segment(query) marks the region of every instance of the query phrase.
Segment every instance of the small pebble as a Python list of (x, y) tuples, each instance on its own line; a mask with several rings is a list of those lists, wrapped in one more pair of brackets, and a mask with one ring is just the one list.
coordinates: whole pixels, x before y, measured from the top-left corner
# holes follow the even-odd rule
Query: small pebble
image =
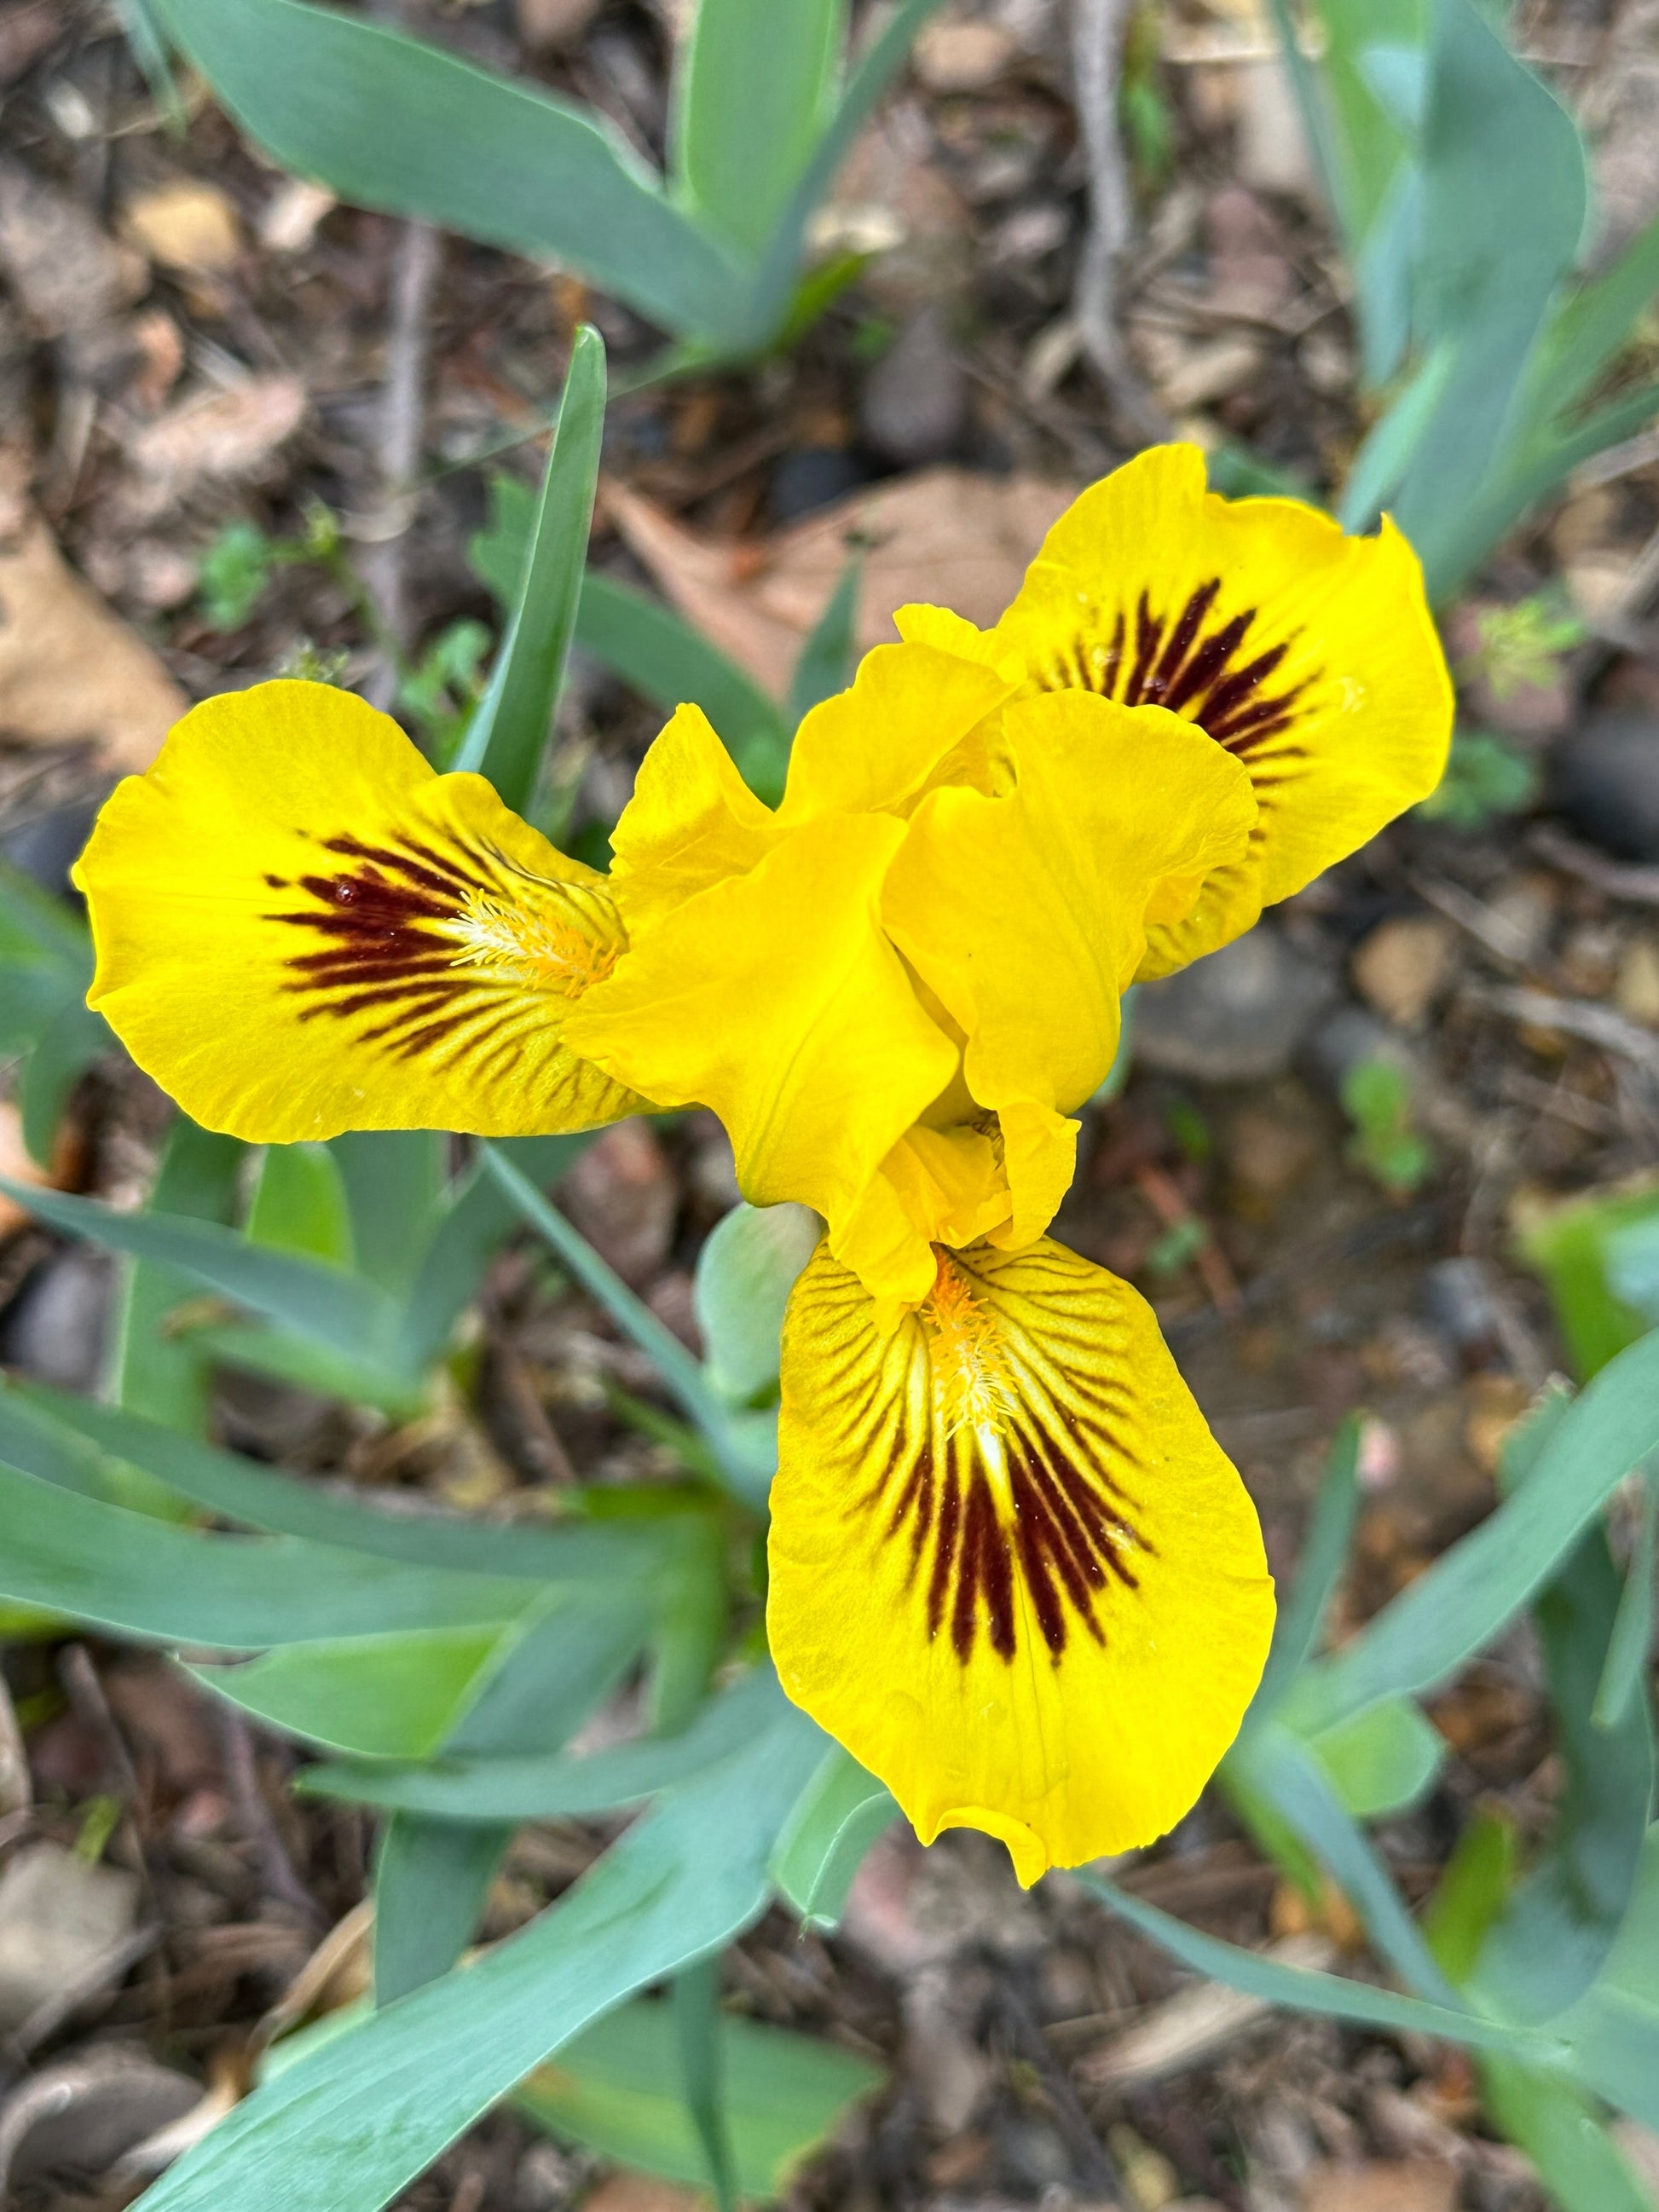
[(959, 93), (984, 90), (995, 82), (1014, 60), (1018, 51), (1015, 38), (1008, 30), (996, 23), (943, 21), (928, 25), (918, 36), (913, 52), (913, 66), (921, 82), (931, 91)]
[(871, 448), (899, 466), (918, 466), (944, 459), (957, 447), (969, 418), (968, 381), (938, 307), (928, 303), (917, 309), (866, 378), (860, 406), (860, 427)]
[(1235, 942), (1164, 981), (1144, 987), (1137, 1000), (1134, 1034), (1135, 1059), (1161, 1072), (1216, 1082), (1258, 1080), (1284, 1073), (1335, 992), (1328, 970), (1295, 948), (1271, 924), (1260, 924)]
[(102, 1365), (111, 1300), (112, 1256), (88, 1245), (76, 1245), (54, 1255), (36, 1269), (6, 1315), (0, 1334), (0, 1358), (29, 1376), (64, 1389), (88, 1393), (95, 1388)]
[(872, 472), (867, 462), (851, 450), (828, 447), (804, 448), (781, 455), (771, 471), (769, 487), (769, 503), (773, 521), (778, 525), (787, 524), (830, 505), (868, 482)]
[(169, 270), (211, 272), (226, 270), (235, 263), (242, 246), (239, 216), (226, 195), (218, 187), (200, 179), (179, 177), (138, 195), (127, 204), (123, 225), (128, 238), (153, 264)]
[(1407, 915), (1385, 921), (1366, 935), (1352, 958), (1352, 978), (1362, 996), (1389, 1021), (1403, 1028), (1415, 1028), (1423, 1019), (1451, 977), (1456, 948), (1456, 933), (1450, 923), (1434, 915)]
[(1552, 765), (1552, 795), (1559, 811), (1579, 835), (1621, 859), (1650, 863), (1659, 861), (1659, 722), (1644, 714), (1610, 713), (1591, 718), (1556, 747)]

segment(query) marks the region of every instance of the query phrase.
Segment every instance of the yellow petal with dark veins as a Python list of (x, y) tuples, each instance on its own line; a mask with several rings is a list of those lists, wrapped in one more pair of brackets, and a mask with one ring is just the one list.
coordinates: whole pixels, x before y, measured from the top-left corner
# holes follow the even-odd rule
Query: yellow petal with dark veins
[(575, 1001), (613, 968), (628, 941), (603, 877), (562, 854), (506, 808), (481, 776), (438, 775), (392, 720), (329, 685), (279, 681), (204, 702), (177, 725), (147, 774), (124, 781), (104, 808), (75, 877), (89, 905), (98, 963), (90, 996), (137, 1061), (201, 1124), (257, 1142), (322, 1139), (349, 1129), (437, 1127), (495, 1136), (582, 1129), (632, 1113), (647, 1103), (564, 1048), (561, 1032)]
[(1021, 1881), (1152, 1841), (1187, 1812), (1236, 1734), (1265, 1665), (1274, 1609), (1255, 1510), (1175, 1368), (1150, 1310), (1132, 1288), (1047, 1238), (1023, 1250), (941, 1253), (933, 1289), (920, 1309), (885, 1328), (860, 1282), (822, 1246), (793, 1292), (784, 1335), (779, 1472), (773, 1486), (768, 1636), (786, 1692), (890, 1789), (925, 1843), (950, 1826), (976, 1826), (1006, 1843)]
[(1083, 494), (1052, 528), (1017, 598), (975, 654), (1018, 653), (1035, 689), (1091, 692), (1128, 706), (1158, 705), (1197, 725), (1248, 769), (1261, 811), (1248, 858), (1217, 871), (1185, 919), (1152, 928), (1142, 975), (1161, 975), (1220, 945), (1434, 789), (1444, 769), (1452, 725), (1452, 690), (1413, 549), (1386, 519), (1376, 536), (1353, 538), (1307, 504), (1279, 498), (1228, 501), (1206, 491), (1203, 454), (1191, 444), (1151, 448)]

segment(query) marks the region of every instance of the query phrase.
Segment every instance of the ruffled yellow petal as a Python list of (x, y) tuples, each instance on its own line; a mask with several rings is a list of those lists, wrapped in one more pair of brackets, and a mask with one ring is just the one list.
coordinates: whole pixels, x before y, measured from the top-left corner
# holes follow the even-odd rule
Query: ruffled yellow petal
[(896, 943), (966, 1036), (963, 1070), (972, 1098), (1000, 1115), (1014, 1206), (1012, 1237), (1023, 1244), (1043, 1231), (1064, 1190), (1076, 1129), (1062, 1119), (1098, 1088), (1116, 1054), (1121, 994), (1145, 955), (1148, 906), (1165, 914), (1183, 910), (1208, 874), (1245, 854), (1257, 808), (1243, 768), (1194, 728), (1158, 708), (1131, 709), (1077, 691), (1020, 702), (1003, 713), (1004, 739), (1018, 781), (1002, 798), (958, 787), (934, 789), (919, 805), (888, 881), (882, 909)]
[(785, 1691), (890, 1788), (924, 1843), (950, 1826), (977, 1826), (1006, 1843), (1020, 1880), (1151, 1842), (1188, 1811), (1235, 1735), (1264, 1667), (1274, 1610), (1259, 1528), (1248, 1493), (1213, 1440), (1135, 1291), (1047, 1239), (1018, 1254), (977, 1249), (944, 1255), (928, 1301), (884, 1334), (857, 1279), (821, 1247), (793, 1291), (784, 1335), (779, 1473), (773, 1486), (768, 1636)]
[(1452, 692), (1413, 552), (1389, 521), (1373, 538), (1346, 538), (1333, 521), (1297, 501), (1264, 498), (1231, 502), (1206, 491), (1203, 455), (1191, 445), (1151, 448), (1083, 495), (1052, 529), (1017, 599), (989, 638), (995, 647), (1020, 653), (1036, 687), (1091, 692), (1132, 705), (1156, 703), (1196, 724), (1247, 767), (1261, 806), (1248, 868), (1224, 871), (1184, 924), (1155, 930), (1143, 975), (1163, 973), (1229, 940), (1265, 905), (1288, 896), (1434, 788), (1444, 768), (1451, 726)]
[(917, 1124), (890, 1150), (851, 1216), (836, 1226), (830, 1248), (883, 1303), (884, 1311), (919, 1304), (930, 1291), (936, 1273), (935, 1244), (968, 1244), (1007, 1227), (1013, 1206), (998, 1141), (984, 1128), (963, 1125), (938, 1129)]
[(923, 603), (915, 603), (898, 608), (891, 617), (902, 640), (980, 662), (996, 670), (1012, 687), (1019, 684), (1027, 674), (1023, 655), (953, 611)]
[(98, 958), (89, 1002), (103, 1012), (137, 1061), (202, 1124), (256, 1142), (321, 1139), (348, 1129), (441, 1127), (492, 1135), (580, 1129), (628, 1114), (647, 1103), (568, 1051), (561, 1035), (572, 1006), (617, 961), (627, 940), (602, 877), (562, 855), (503, 806), (482, 777), (437, 775), (392, 720), (329, 685), (279, 681), (204, 702), (177, 725), (147, 774), (124, 781), (106, 805), (75, 876), (88, 901)]
[(836, 1231), (853, 1213), (885, 1156), (951, 1078), (958, 1051), (927, 1016), (878, 919), (880, 888), (905, 826), (890, 815), (827, 817), (792, 832), (746, 874), (720, 882), (665, 915), (571, 1014), (570, 1041), (623, 1085), (650, 1084), (650, 1096), (666, 1104), (704, 1103), (718, 1113), (732, 1141), (743, 1193), (757, 1205), (791, 1199), (815, 1206)]
[(773, 812), (750, 792), (701, 708), (682, 705), (650, 746), (637, 775), (634, 792), (612, 834), (612, 889), (631, 936), (636, 936), (688, 898), (727, 877), (746, 873), (775, 842), (780, 833)]
[(863, 657), (850, 688), (815, 707), (802, 720), (793, 743), (779, 820), (792, 826), (832, 812), (907, 814), (957, 748), (1013, 691), (1022, 672), (1005, 652), (996, 666), (927, 643), (877, 647)]
[(1003, 1150), (1003, 1172), (1012, 1196), (1008, 1220), (981, 1231), (1004, 1249), (1019, 1249), (1042, 1235), (1053, 1220), (1075, 1176), (1079, 1122), (1030, 1097), (1009, 1100), (999, 1111), (998, 1122)]

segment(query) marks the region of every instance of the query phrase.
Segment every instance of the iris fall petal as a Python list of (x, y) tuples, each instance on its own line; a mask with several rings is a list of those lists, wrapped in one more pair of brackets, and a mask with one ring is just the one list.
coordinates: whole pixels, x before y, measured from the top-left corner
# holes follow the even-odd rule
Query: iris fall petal
[(562, 1034), (568, 1011), (621, 956), (627, 939), (604, 878), (562, 855), (507, 808), (481, 776), (437, 775), (391, 719), (326, 684), (276, 681), (204, 702), (175, 726), (148, 773), (125, 780), (106, 805), (76, 875), (91, 913), (98, 962), (90, 996), (140, 1064), (203, 1125), (257, 1142), (321, 1139), (349, 1129), (438, 1127), (492, 1135), (586, 1128), (638, 1109), (646, 1102), (568, 1050)]
[(795, 1287), (785, 1328), (779, 1471), (773, 1490), (768, 1636), (785, 1690), (890, 1788), (924, 1843), (951, 1826), (975, 1826), (1006, 1841), (1021, 1880), (1149, 1842), (1188, 1810), (1237, 1731), (1264, 1665), (1274, 1613), (1259, 1528), (1248, 1493), (1207, 1430), (1137, 1292), (1046, 1238), (1018, 1255), (981, 1247), (940, 1255), (935, 1286), (921, 1307), (884, 1332), (860, 1283), (822, 1246)]
[(1375, 537), (1351, 538), (1312, 507), (1285, 499), (1225, 500), (1206, 490), (1203, 454), (1193, 445), (1153, 447), (1084, 493), (1052, 528), (1017, 598), (988, 638), (993, 648), (1019, 655), (1038, 689), (1091, 692), (1128, 705), (1157, 704), (1195, 724), (1247, 768), (1261, 808), (1249, 859), (1217, 871), (1185, 920), (1154, 928), (1142, 975), (1162, 974), (1217, 947), (1434, 789), (1444, 769), (1451, 728), (1452, 692), (1413, 551), (1388, 520)]

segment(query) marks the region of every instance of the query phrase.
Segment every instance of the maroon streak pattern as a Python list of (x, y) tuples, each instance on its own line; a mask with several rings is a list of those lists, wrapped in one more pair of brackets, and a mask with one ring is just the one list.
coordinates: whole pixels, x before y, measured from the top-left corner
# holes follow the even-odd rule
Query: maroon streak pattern
[(993, 1270), (982, 1276), (963, 1254), (943, 1256), (936, 1291), (873, 1366), (849, 1322), (867, 1297), (854, 1278), (820, 1293), (824, 1357), (836, 1361), (846, 1395), (843, 1438), (849, 1456), (880, 1470), (851, 1501), (852, 1511), (880, 1516), (884, 1538), (908, 1547), (910, 1591), (925, 1613), (929, 1641), (945, 1637), (964, 1667), (981, 1638), (1005, 1663), (1014, 1661), (1028, 1620), (1056, 1662), (1076, 1631), (1104, 1645), (1103, 1598), (1110, 1589), (1136, 1589), (1135, 1555), (1153, 1550), (1135, 1525), (1136, 1501), (1111, 1470), (1131, 1471), (1134, 1460), (1121, 1441), (1129, 1428), (1127, 1392), (1102, 1375), (1098, 1332), (1065, 1311), (1071, 1256), (1055, 1250), (1052, 1269), (1055, 1300), (1042, 1315), (1042, 1341), (1000, 1312)]
[(1052, 651), (1032, 668), (1035, 679), (1047, 689), (1085, 689), (1127, 706), (1159, 705), (1194, 722), (1224, 749), (1246, 761), (1265, 740), (1289, 730), (1310, 680), (1274, 690), (1268, 688), (1290, 648), (1287, 640), (1252, 653), (1248, 640), (1258, 611), (1248, 608), (1205, 629), (1222, 586), (1218, 576), (1195, 588), (1175, 617), (1153, 613), (1146, 591), (1139, 593), (1132, 629), (1121, 609), (1109, 629), (1082, 630), (1066, 647)]

